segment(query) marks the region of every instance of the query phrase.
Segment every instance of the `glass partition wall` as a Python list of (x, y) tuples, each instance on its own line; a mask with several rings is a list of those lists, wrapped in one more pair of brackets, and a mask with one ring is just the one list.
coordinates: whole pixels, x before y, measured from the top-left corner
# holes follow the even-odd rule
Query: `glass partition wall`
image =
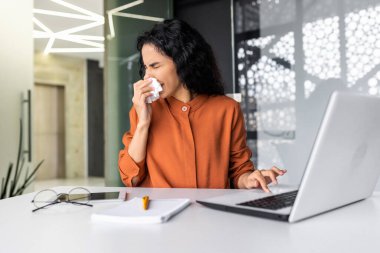
[(335, 90), (346, 90), (380, 96), (380, 2), (373, 0), (356, 1), (340, 0), (232, 0), (233, 12), (235, 70), (235, 89), (242, 93), (242, 106), (248, 132), (248, 142), (254, 153), (254, 160), (259, 168), (266, 168), (273, 164), (290, 170), (289, 183), (299, 183), (309, 155), (330, 94)]
[(146, 30), (149, 30), (155, 23), (172, 17), (172, 0), (148, 0), (142, 1), (120, 0), (110, 1), (104, 0), (106, 22), (105, 27), (106, 40), (105, 45), (105, 91), (106, 102), (105, 114), (106, 136), (106, 166), (105, 177), (107, 186), (112, 186), (121, 185), (120, 178), (118, 172), (118, 156), (119, 150), (123, 148), (121, 140), (122, 136), (129, 128), (129, 111), (132, 105), (133, 89), (133, 83), (140, 79), (138, 72), (139, 68), (138, 62), (139, 58), (136, 47), (136, 37)]

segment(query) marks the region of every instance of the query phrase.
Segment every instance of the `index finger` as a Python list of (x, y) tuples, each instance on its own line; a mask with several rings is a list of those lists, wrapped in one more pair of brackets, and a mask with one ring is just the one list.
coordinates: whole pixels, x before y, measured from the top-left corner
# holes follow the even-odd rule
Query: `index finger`
[(142, 86), (140, 87), (146, 86), (152, 82), (152, 80), (150, 79), (143, 79), (145, 80), (140, 80), (138, 81), (133, 84), (134, 88), (138, 88), (136, 87)]
[(274, 166), (270, 169), (280, 175), (282, 175), (286, 173), (286, 170), (282, 170), (275, 166)]
[(271, 192), (268, 187), (266, 181), (264, 177), (261, 173), (260, 171), (259, 173), (257, 173), (255, 174), (255, 178), (259, 183), (261, 187), (265, 192), (269, 193)]

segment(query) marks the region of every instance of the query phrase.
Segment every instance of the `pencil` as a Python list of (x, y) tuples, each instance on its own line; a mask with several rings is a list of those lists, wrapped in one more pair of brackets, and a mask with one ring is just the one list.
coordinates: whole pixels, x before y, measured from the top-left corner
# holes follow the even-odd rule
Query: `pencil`
[(149, 202), (149, 196), (145, 196), (142, 198), (143, 204), (143, 206), (144, 210), (148, 210)]

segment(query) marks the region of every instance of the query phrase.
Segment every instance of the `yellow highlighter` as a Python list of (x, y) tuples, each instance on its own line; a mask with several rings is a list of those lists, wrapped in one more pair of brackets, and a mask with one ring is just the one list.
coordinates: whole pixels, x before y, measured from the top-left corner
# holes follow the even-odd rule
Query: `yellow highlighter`
[(144, 210), (148, 210), (149, 202), (149, 196), (145, 196), (142, 198), (143, 204), (143, 206)]

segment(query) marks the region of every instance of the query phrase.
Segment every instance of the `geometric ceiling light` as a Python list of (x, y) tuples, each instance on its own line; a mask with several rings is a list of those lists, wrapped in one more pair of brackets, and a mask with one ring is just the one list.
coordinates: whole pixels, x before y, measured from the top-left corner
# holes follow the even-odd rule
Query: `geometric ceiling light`
[[(83, 25), (79, 25), (60, 31), (53, 31), (50, 29), (38, 19), (34, 15), (33, 20), (34, 24), (42, 30), (33, 30), (33, 37), (36, 39), (45, 38), (49, 39), (44, 51), (45, 54), (52, 53), (71, 53), (94, 52), (104, 52), (104, 37), (102, 36), (81, 35), (76, 33), (100, 26), (104, 25), (104, 17), (95, 13), (75, 5), (66, 2), (62, 0), (50, 0), (53, 2), (62, 6), (66, 7), (81, 14), (78, 14), (40, 9), (33, 9), (33, 14), (46, 15), (71, 19), (76, 19), (90, 21), (89, 23)], [(63, 40), (79, 44), (87, 47), (71, 48), (60, 48), (54, 47), (54, 43), (58, 40)]]
[(109, 34), (108, 38), (112, 38), (115, 37), (115, 31), (113, 21), (113, 16), (117, 16), (131, 18), (144, 20), (160, 22), (164, 21), (164, 18), (163, 18), (141, 15), (134, 14), (121, 12), (122, 11), (137, 5), (141, 4), (145, 1), (143, 0), (139, 0), (132, 2), (116, 8), (107, 11), (107, 14), (110, 31), (110, 36)]

